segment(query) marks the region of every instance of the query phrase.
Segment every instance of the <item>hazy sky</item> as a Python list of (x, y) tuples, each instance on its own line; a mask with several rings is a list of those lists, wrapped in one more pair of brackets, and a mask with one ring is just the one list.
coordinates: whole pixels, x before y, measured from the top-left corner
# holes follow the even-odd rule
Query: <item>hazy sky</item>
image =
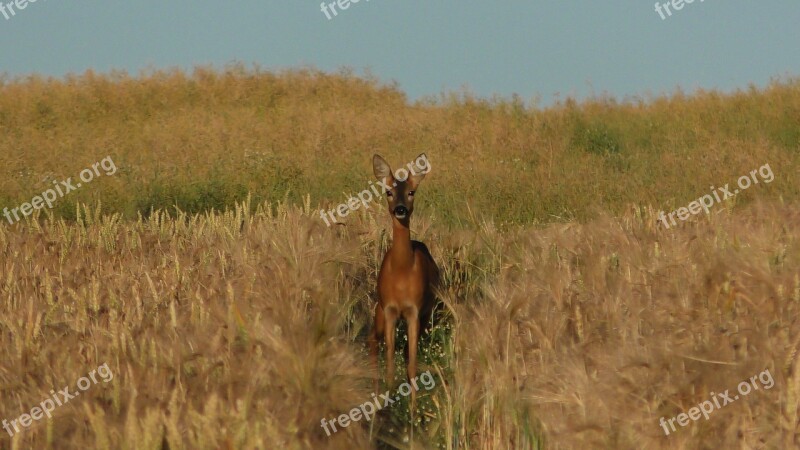
[(482, 96), (519, 94), (527, 100), (539, 95), (544, 105), (564, 96), (607, 92), (617, 96), (670, 92), (678, 86), (690, 91), (698, 87), (728, 90), (754, 83), (762, 87), (771, 77), (800, 76), (800, 0), (695, 0), (663, 21), (652, 1), (511, 1), (505, 2), (475, 1), (361, 0), (328, 21), (316, 0), (255, 1), (155, 0), (39, 0), (7, 19), (0, 13), (0, 72), (16, 75), (38, 73), (58, 76), (91, 68), (103, 72), (116, 68), (136, 73), (144, 67), (185, 67), (210, 63), (221, 66), (234, 60), (273, 69), (310, 65), (330, 72), (347, 65), (360, 72), (367, 67), (384, 82), (396, 80), (411, 99), (465, 87)]

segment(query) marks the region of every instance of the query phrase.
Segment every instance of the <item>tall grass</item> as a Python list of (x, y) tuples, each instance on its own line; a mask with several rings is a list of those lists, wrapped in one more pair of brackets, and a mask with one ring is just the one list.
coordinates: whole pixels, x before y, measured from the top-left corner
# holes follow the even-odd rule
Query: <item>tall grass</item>
[[(321, 419), (335, 417), (372, 398), (372, 374), (364, 336), (369, 325), (376, 270), (387, 239), (381, 213), (360, 213), (349, 227), (326, 228), (311, 208), (242, 204), (232, 211), (193, 215), (159, 212), (131, 221), (82, 207), (74, 223), (51, 217), (0, 232), (0, 418), (12, 420), (39, 403), (51, 389), (71, 385), (91, 368), (107, 362), (115, 375), (112, 382), (96, 386), (11, 439), (11, 448), (119, 448), (142, 449), (293, 448), (408, 448), (411, 438), (408, 405), (402, 402), (369, 422), (362, 421), (328, 437), (320, 426)], [(419, 237), (427, 242), (443, 271), (442, 306), (432, 333), (424, 338), (421, 368), (436, 374), (436, 388), (421, 393), (412, 440), (417, 448), (790, 448), (797, 444), (800, 373), (797, 368), (800, 242), (797, 207), (758, 203), (732, 214), (726, 207), (706, 218), (665, 231), (655, 227), (655, 211), (637, 210), (580, 224), (555, 224), (539, 229), (522, 228), (502, 233), (489, 223), (477, 223), (475, 231), (451, 231), (419, 218)], [(657, 419), (672, 417), (768, 368), (777, 382), (771, 390), (758, 392), (714, 412), (711, 416), (665, 437)]]
[[(92, 368), (108, 362), (115, 380), (96, 386), (10, 439), (0, 434), (0, 448), (246, 449), (257, 448), (564, 448), (794, 448), (800, 435), (800, 370), (798, 365), (800, 285), (800, 205), (797, 178), (800, 149), (800, 80), (787, 80), (728, 95), (711, 92), (620, 102), (602, 97), (579, 104), (570, 100), (546, 109), (528, 108), (518, 99), (481, 100), (463, 92), (410, 104), (398, 88), (343, 72), (331, 75), (303, 69), (276, 74), (236, 66), (223, 70), (98, 75), (91, 72), (59, 80), (30, 77), (0, 83), (0, 207), (14, 207), (109, 154), (119, 169), (20, 223), (0, 226), (0, 419), (13, 420), (42, 401), (51, 390), (72, 384)], [(372, 152), (399, 163), (425, 151), (433, 167), (419, 192), (411, 232), (429, 247), (442, 272), (441, 303), (432, 332), (422, 339), (420, 369), (436, 374), (436, 388), (421, 392), (413, 423), (407, 401), (327, 437), (320, 423), (371, 399), (374, 374), (365, 350), (379, 262), (391, 242), (385, 208), (381, 200), (328, 228), (315, 209), (332, 207), (368, 185)], [(657, 211), (670, 211), (767, 163), (775, 181), (754, 186), (704, 214), (665, 230), (657, 227)], [(777, 383), (665, 437), (657, 420), (674, 416), (766, 369)]]
[[(0, 85), (0, 205), (15, 207), (49, 187), (51, 180), (75, 177), (86, 165), (110, 154), (121, 169), (117, 175), (58, 202), (57, 214), (74, 220), (75, 204), (102, 200), (106, 209), (134, 219), (139, 211), (177, 206), (188, 213), (221, 209), (252, 194), (254, 202), (285, 200), (298, 205), (306, 193), (313, 203), (334, 206), (347, 200), (347, 196), (368, 187), (371, 154), (381, 153), (393, 161), (405, 161), (425, 150), (437, 174), (426, 181), (424, 213), (445, 224), (469, 226), (471, 212), (502, 225), (590, 219), (605, 210), (617, 215), (632, 205), (653, 205), (669, 211), (707, 192), (710, 185), (720, 185), (768, 162), (776, 170), (777, 180), (769, 187), (772, 198), (798, 199), (798, 186), (793, 181), (800, 164), (800, 80), (790, 79), (728, 95), (711, 92), (620, 102), (602, 97), (578, 104), (571, 99), (547, 109), (528, 108), (518, 99), (482, 100), (463, 92), (410, 105), (398, 87), (356, 77), (347, 71), (329, 75), (308, 69), (274, 73), (234, 66), (222, 71), (199, 67), (191, 75), (178, 71), (158, 71), (133, 77), (121, 72), (102, 76), (91, 72), (62, 79), (28, 78), (6, 79)], [(754, 198), (749, 194), (736, 199), (746, 203)]]

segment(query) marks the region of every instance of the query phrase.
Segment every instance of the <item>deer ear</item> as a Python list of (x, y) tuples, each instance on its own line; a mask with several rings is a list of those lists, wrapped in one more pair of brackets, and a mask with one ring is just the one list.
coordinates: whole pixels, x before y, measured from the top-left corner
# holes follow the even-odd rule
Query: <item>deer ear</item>
[(416, 188), (421, 182), (425, 177), (426, 174), (431, 171), (431, 166), (425, 153), (422, 153), (416, 158), (415, 163), (415, 168), (414, 173), (409, 177), (411, 182), (412, 186)]
[(373, 168), (374, 174), (377, 179), (381, 181), (386, 181), (387, 178), (392, 180), (392, 172), (390, 167), (388, 163), (379, 155), (375, 154), (373, 157)]
[(426, 174), (424, 173), (417, 173), (417, 174), (409, 176), (410, 185), (415, 189), (418, 187), (424, 178)]

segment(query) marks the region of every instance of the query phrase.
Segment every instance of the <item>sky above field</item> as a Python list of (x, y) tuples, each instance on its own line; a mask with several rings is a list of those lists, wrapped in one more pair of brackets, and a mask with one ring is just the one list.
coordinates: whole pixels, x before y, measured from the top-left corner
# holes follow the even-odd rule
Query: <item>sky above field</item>
[(364, 0), (323, 12), (319, 1), (302, 0), (213, 2), (205, 0), (134, 1), (106, 0), (39, 0), (33, 3), (17, 0), (25, 9), (7, 6), (0, 13), (0, 71), (12, 76), (34, 73), (57, 76), (92, 69), (103, 72), (121, 68), (135, 74), (145, 68), (191, 67), (212, 64), (220, 68), (229, 62), (255, 63), (268, 70), (307, 66), (333, 72), (346, 65), (362, 74), (365, 68), (384, 82), (396, 81), (412, 100), (466, 88), (480, 96), (519, 94), (525, 100), (538, 99), (541, 106), (558, 99), (608, 93), (616, 97), (670, 93), (678, 87), (690, 92), (698, 88), (716, 88), (727, 91), (753, 84), (763, 87), (772, 78), (800, 75), (800, 1), (701, 0), (656, 11), (654, 2), (549, 1), (479, 2), (474, 1)]

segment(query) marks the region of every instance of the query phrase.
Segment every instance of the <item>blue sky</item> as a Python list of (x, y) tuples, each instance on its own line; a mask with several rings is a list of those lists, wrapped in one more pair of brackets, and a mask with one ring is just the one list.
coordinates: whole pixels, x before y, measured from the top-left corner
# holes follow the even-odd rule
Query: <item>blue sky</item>
[(256, 63), (269, 70), (310, 65), (329, 72), (348, 65), (360, 73), (367, 68), (384, 82), (396, 81), (412, 100), (464, 87), (481, 96), (518, 94), (527, 100), (538, 96), (544, 106), (557, 98), (607, 93), (617, 96), (659, 94), (677, 89), (716, 88), (727, 91), (750, 84), (763, 86), (773, 77), (800, 76), (800, 1), (695, 0), (663, 21), (651, 1), (600, 2), (587, 0), (486, 2), (471, 1), (361, 0), (329, 21), (320, 8), (321, 0), (232, 1), (182, 0), (157, 1), (37, 0), (7, 20), (0, 14), (0, 71), (13, 76), (35, 73), (58, 76), (91, 68), (102, 73), (116, 68), (135, 73), (148, 67), (163, 68), (213, 64), (220, 67), (231, 62)]

